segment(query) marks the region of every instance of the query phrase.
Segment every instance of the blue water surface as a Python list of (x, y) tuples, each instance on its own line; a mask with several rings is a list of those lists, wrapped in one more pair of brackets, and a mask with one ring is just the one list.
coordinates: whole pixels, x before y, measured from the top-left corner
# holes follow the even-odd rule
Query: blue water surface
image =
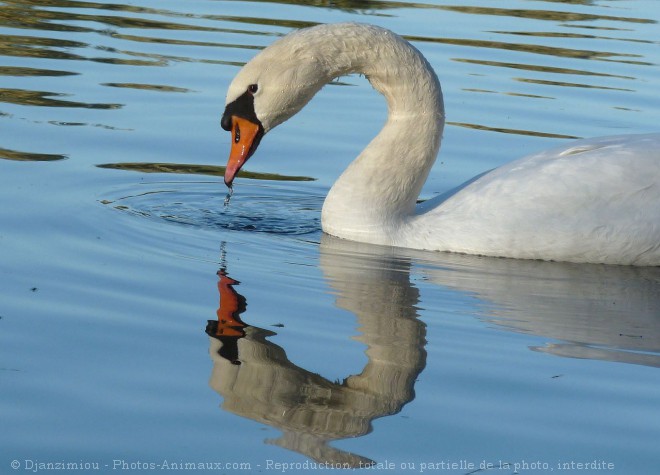
[(387, 107), (365, 78), (353, 75), (325, 88), (300, 114), (267, 135), (236, 184), (228, 207), (221, 176), (230, 138), (219, 126), (226, 88), (242, 64), (284, 33), (318, 23), (359, 20), (387, 27), (409, 39), (427, 57), (441, 79), (448, 119), (440, 156), (423, 191), (424, 199), (444, 192), (475, 175), (526, 154), (580, 137), (657, 131), (660, 123), (658, 27), (660, 4), (652, 1), (381, 1), (284, 1), (90, 2), (74, 0), (0, 1), (0, 361), (0, 473), (161, 473), (295, 473), (355, 469), (384, 473), (526, 473), (655, 474), (660, 463), (660, 269), (521, 261), (384, 248), (333, 239), (320, 231), (320, 210), (329, 186), (383, 125)]

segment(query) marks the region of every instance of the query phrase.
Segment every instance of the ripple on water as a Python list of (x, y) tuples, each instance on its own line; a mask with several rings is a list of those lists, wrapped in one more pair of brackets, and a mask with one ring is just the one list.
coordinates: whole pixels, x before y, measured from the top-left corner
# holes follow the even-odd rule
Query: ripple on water
[(217, 182), (152, 182), (116, 192), (114, 197), (103, 199), (102, 203), (122, 212), (129, 213), (135, 216), (171, 224), (200, 228), (280, 234), (301, 235), (320, 231), (320, 212), (324, 197), (311, 190), (298, 190), (292, 187), (275, 184), (241, 184), (236, 188), (229, 204), (225, 205), (225, 187), (219, 187)]

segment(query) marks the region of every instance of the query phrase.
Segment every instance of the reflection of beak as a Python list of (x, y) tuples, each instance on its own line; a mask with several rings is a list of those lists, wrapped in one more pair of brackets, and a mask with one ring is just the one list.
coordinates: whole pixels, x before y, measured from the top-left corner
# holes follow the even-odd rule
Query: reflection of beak
[(232, 143), (230, 153), (225, 172), (224, 179), (225, 184), (230, 188), (235, 177), (245, 163), (255, 151), (263, 135), (263, 129), (261, 125), (235, 115), (231, 117)]
[(224, 270), (220, 270), (217, 274), (219, 278), (217, 285), (220, 299), (220, 306), (217, 311), (218, 322), (221, 324), (239, 327), (244, 327), (245, 325), (240, 318), (240, 314), (246, 310), (246, 303), (244, 297), (239, 294), (234, 288), (239, 282), (229, 277)]

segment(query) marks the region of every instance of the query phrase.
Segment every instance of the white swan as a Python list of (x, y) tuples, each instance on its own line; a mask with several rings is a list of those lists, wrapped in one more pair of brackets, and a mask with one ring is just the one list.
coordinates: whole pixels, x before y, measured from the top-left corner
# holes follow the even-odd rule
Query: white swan
[(240, 169), (253, 152), (264, 134), (299, 111), (325, 84), (340, 76), (361, 72), (386, 98), (390, 114), (382, 130), (344, 172), (330, 190), (322, 209), (322, 228), (326, 233), (350, 240), (412, 248), (518, 258), (635, 265), (660, 265), (660, 134), (619, 136), (579, 141), (564, 147), (524, 158), (484, 174), (453, 192), (416, 206), (416, 200), (438, 153), (444, 124), (443, 96), (437, 76), (420, 52), (398, 35), (377, 26), (349, 23), (317, 26), (293, 32), (264, 49), (241, 69), (228, 89), (222, 127), (232, 131), (232, 147), (224, 179), (229, 187)]

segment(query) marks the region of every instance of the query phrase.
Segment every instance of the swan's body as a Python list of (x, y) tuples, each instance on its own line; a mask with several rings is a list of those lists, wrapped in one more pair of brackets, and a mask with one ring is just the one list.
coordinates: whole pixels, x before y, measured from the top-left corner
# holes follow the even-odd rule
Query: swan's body
[(374, 87), (388, 99), (388, 119), (382, 130), (344, 172), (331, 189), (322, 209), (322, 230), (345, 239), (412, 248), (507, 257), (617, 264), (660, 265), (660, 134), (612, 137), (585, 140), (515, 161), (483, 175), (453, 193), (416, 206), (416, 200), (436, 158), (444, 125), (444, 109), (440, 84), (430, 65), (413, 46), (388, 30), (368, 25), (350, 23), (312, 27), (289, 34), (261, 52), (240, 71), (229, 88), (222, 127), (233, 131), (234, 142), (224, 181), (230, 186), (241, 165), (252, 155), (263, 134), (299, 111), (323, 85), (340, 76), (352, 73), (364, 73)]

